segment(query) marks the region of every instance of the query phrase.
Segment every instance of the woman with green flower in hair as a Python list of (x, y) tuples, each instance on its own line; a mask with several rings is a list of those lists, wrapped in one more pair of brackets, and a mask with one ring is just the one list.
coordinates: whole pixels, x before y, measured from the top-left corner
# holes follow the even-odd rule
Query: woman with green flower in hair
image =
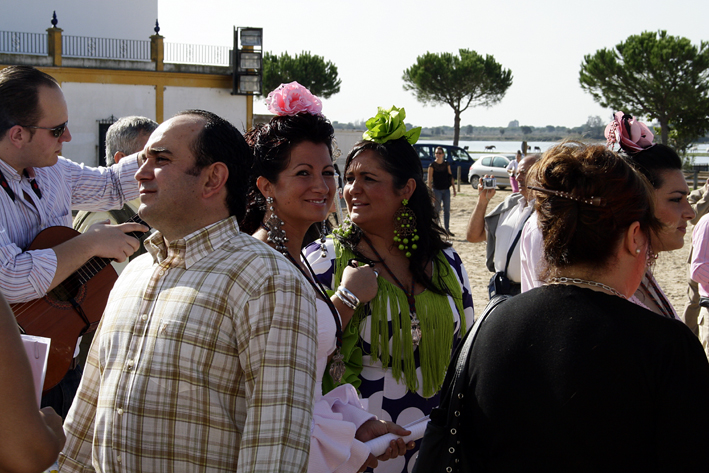
[[(473, 303), (467, 274), (458, 255), (445, 238), (445, 232), (438, 224), (419, 158), (412, 145), (418, 138), (421, 129), (406, 130), (404, 109), (393, 108), (386, 110), (380, 108), (377, 116), (367, 121), (368, 130), (347, 156), (344, 173), (344, 191), (349, 217), (326, 243), (328, 255), (324, 256), (319, 242), (306, 247), (305, 253), (318, 280), (355, 311), (345, 331), (343, 343), (346, 371), (340, 383), (352, 383), (368, 403), (368, 412), (404, 426), (427, 415), (438, 405), (438, 396), (452, 352), (460, 338), (473, 323)], [(372, 266), (378, 275), (378, 294), (368, 303), (362, 304), (340, 286), (345, 266), (366, 264)], [(381, 464), (375, 472), (411, 471), (416, 448), (405, 455)], [(334, 383), (326, 377), (324, 391), (334, 388)]]

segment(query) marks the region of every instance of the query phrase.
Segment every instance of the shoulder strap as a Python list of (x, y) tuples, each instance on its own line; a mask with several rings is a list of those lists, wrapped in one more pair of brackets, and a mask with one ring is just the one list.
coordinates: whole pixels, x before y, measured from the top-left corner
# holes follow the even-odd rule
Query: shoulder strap
[(532, 214), (530, 213), (524, 220), (516, 237), (510, 247), (508, 251), (505, 267), (505, 275), (507, 271), (511, 257), (518, 242), (524, 229), (526, 222)]
[(475, 322), (472, 328), (466, 334), (453, 357), (447, 373), (443, 386), (446, 392), (441, 395), (441, 408), (446, 408), (450, 405), (451, 401), (455, 401), (459, 394), (463, 392), (467, 383), (467, 378), (465, 374), (472, 345), (479, 329), (483, 322), (494, 309), (511, 296), (507, 295), (496, 295), (490, 300), (482, 314)]

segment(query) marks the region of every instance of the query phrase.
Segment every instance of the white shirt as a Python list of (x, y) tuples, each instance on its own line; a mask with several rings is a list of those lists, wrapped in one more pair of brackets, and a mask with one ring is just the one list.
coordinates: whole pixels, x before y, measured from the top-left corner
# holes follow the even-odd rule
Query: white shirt
[(521, 291), (524, 292), (543, 285), (538, 276), (539, 272), (542, 268), (544, 251), (543, 246), (543, 238), (542, 233), (538, 226), (538, 219), (535, 211), (526, 222), (520, 241), (521, 281)]
[(41, 200), (33, 191), (28, 179), (0, 159), (0, 169), (15, 195), (14, 202), (7, 192), (0, 190), (0, 290), (10, 303), (24, 302), (44, 297), (55, 275), (57, 262), (56, 255), (52, 249), (24, 251), (41, 231), (51, 226), (72, 226), (72, 209), (95, 210), (105, 210), (122, 207), (125, 201), (138, 197), (139, 187), (133, 176), (138, 168), (136, 156), (125, 158), (110, 168), (91, 168), (60, 157), (54, 166), (32, 169), (42, 196)]
[[(533, 209), (533, 205), (528, 205), (526, 199), (522, 198), (513, 208), (501, 215), (495, 234), (495, 240), (496, 238), (494, 261), (496, 272), (505, 271), (507, 256), (509, 249)], [(518, 243), (513, 251), (506, 274), (509, 279), (514, 282), (520, 282), (521, 275), (520, 270), (520, 245)]]

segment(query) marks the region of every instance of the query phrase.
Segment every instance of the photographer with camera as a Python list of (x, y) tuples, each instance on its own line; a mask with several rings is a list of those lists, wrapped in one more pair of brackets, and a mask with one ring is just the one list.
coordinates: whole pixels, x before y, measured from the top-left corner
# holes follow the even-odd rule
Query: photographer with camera
[(487, 241), (486, 266), (494, 274), (490, 282), (490, 297), (497, 294), (505, 294), (516, 295), (520, 293), (521, 272), (520, 267), (519, 238), (525, 223), (533, 211), (533, 207), (528, 200), (528, 191), (526, 185), (526, 174), (539, 158), (539, 155), (532, 155), (520, 160), (515, 177), (519, 184), (519, 192), (513, 193), (509, 196), (491, 212), (485, 215), (490, 201), (495, 193), (494, 183), (484, 186), (485, 181), (491, 178), (485, 175), (478, 185), (478, 200), (467, 225), (466, 240), (472, 243)]

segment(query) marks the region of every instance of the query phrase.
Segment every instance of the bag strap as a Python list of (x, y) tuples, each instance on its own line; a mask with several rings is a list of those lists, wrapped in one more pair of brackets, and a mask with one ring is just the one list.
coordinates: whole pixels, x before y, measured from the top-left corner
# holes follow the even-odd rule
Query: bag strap
[(505, 274), (507, 274), (508, 266), (515, 248), (519, 240), (524, 229), (527, 220), (531, 217), (531, 212), (524, 220), (516, 237), (510, 247), (508, 251), (505, 267)]
[[(484, 321), (494, 309), (511, 296), (501, 294), (493, 297), (487, 305), (483, 313), (475, 322), (473, 326), (466, 334), (453, 357), (454, 363), (451, 363), (444, 381), (444, 386), (447, 387), (446, 393), (441, 396), (442, 401), (440, 408), (447, 410), (452, 400), (459, 399), (459, 394), (463, 392), (467, 383), (467, 377), (465, 375), (471, 348), (480, 327)], [(450, 420), (450, 411), (447, 416)]]

